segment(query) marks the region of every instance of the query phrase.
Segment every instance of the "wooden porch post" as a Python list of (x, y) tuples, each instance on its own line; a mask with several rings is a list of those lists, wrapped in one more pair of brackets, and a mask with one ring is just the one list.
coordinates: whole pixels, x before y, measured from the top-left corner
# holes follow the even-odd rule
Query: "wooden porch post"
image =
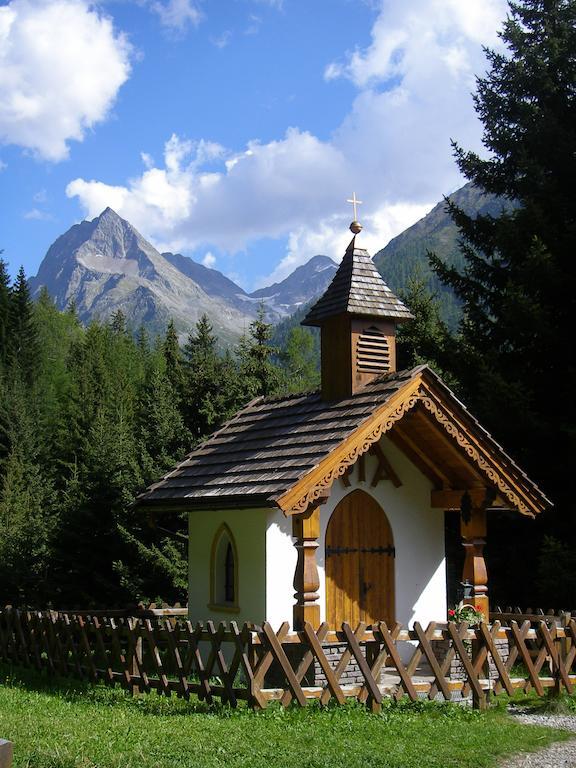
[(479, 606), (487, 622), (489, 614), (488, 578), (484, 554), (487, 528), (486, 523), (486, 510), (482, 507), (473, 507), (468, 510), (461, 510), (461, 529), (462, 541), (465, 552), (465, 559), (463, 569), (463, 581), (469, 581), (473, 586), (473, 605)]
[(295, 546), (298, 553), (298, 557), (294, 580), (295, 598), (296, 602), (293, 609), (293, 621), (294, 629), (302, 629), (305, 622), (309, 622), (316, 630), (320, 624), (320, 607), (318, 603), (319, 575), (316, 560), (316, 551), (319, 545), (318, 540), (320, 533), (320, 505), (315, 505), (312, 509), (301, 515), (293, 517), (293, 535), (296, 539)]

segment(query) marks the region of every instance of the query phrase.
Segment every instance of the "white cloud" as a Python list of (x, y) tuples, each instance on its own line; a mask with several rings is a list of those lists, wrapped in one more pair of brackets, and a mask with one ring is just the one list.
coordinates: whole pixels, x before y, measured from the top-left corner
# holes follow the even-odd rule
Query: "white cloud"
[(0, 141), (21, 146), (46, 159), (57, 162), (68, 155), (67, 143), (71, 140), (81, 141), (87, 130), (107, 117), (120, 87), (128, 78), (130, 71), (129, 59), (131, 48), (125, 36), (114, 31), (111, 20), (82, 0), (14, 0), (0, 9)]
[(216, 257), (211, 253), (213, 252), (208, 251), (205, 255), (202, 260), (202, 264), (206, 267), (208, 268), (212, 268), (215, 266), (216, 262)]
[(158, 15), (163, 26), (170, 30), (182, 32), (186, 30), (189, 26), (196, 26), (200, 23), (202, 16), (197, 4), (194, 0), (166, 0), (166, 2), (161, 2), (158, 0), (150, 4), (150, 9)]
[(381, 11), (373, 27), (371, 45), (365, 50), (356, 49), (344, 62), (334, 62), (328, 65), (325, 74), (328, 79), (345, 76), (352, 80), (361, 89), (396, 78), (401, 78), (403, 88), (417, 86), (420, 76), (430, 74), (428, 66), (432, 65), (434, 71), (443, 70), (445, 75), (457, 77), (467, 76), (473, 86), (473, 75), (479, 73), (474, 66), (483, 60), (481, 45), (497, 46), (497, 31), (505, 16), (507, 5), (506, 0), (413, 0), (409, 4), (395, 0), (382, 3)]
[(44, 221), (53, 221), (53, 216), (47, 212), (37, 208), (33, 208), (23, 214), (23, 218), (27, 220)]
[[(312, 229), (301, 227), (292, 231), (289, 236), (287, 253), (272, 273), (261, 277), (257, 280), (255, 288), (264, 287), (285, 278), (298, 266), (315, 255), (323, 254), (337, 260), (341, 257), (353, 236), (348, 228), (352, 216), (338, 214), (323, 219), (318, 226)], [(364, 229), (358, 240), (358, 245), (373, 254), (382, 248), (384, 244), (427, 214), (432, 209), (432, 204), (419, 204), (402, 203), (383, 206), (369, 215), (359, 217), (363, 222)]]
[(216, 37), (210, 38), (210, 42), (218, 49), (224, 49), (229, 43), (231, 39), (232, 35), (230, 30), (225, 30), (222, 34)]
[(0, 173), (8, 167), (6, 163), (0, 159)]
[(354, 189), (365, 202), (360, 213), (364, 228), (362, 244), (374, 252), (463, 182), (452, 158), (450, 139), (454, 138), (467, 148), (481, 149), (481, 126), (474, 112), (471, 96), (475, 76), (487, 68), (481, 44), (497, 45), (496, 32), (505, 14), (506, 0), (414, 0), (386, 0), (374, 25), (371, 43), (365, 50), (357, 50), (327, 68), (326, 78), (347, 77), (359, 89), (346, 117), (327, 141), (303, 130), (290, 127), (283, 137), (265, 144), (253, 140), (240, 153), (206, 142), (188, 142), (174, 136), (167, 142), (163, 164), (147, 163), (141, 175), (118, 187), (77, 178), (68, 185), (67, 195), (78, 197), (88, 216), (95, 216), (109, 204), (151, 238), (171, 250), (191, 250), (201, 247), (239, 253), (259, 238), (288, 238), (287, 256), (272, 274), (277, 280), (315, 253), (323, 252), (337, 259), (350, 237), (347, 227), (351, 217), (344, 202)]
[[(164, 167), (148, 168), (125, 186), (111, 186), (98, 181), (74, 180), (67, 187), (67, 196), (79, 198), (88, 216), (96, 216), (108, 205), (156, 241), (173, 250), (180, 250), (208, 244), (233, 252), (243, 249), (247, 243), (263, 236), (278, 237), (303, 224), (302, 209), (306, 209), (306, 219), (311, 222), (320, 220), (333, 199), (335, 188), (342, 190), (336, 199), (345, 197), (347, 186), (347, 165), (339, 150), (306, 133), (290, 128), (283, 139), (265, 144), (253, 142), (241, 154), (226, 153), (219, 145), (206, 142), (191, 142), (172, 136), (165, 146)], [(219, 171), (205, 170), (204, 166), (219, 161)]]
[(262, 22), (263, 21), (261, 17), (254, 14), (250, 14), (248, 18), (248, 26), (245, 28), (244, 33), (246, 35), (255, 35), (259, 33), (261, 28)]

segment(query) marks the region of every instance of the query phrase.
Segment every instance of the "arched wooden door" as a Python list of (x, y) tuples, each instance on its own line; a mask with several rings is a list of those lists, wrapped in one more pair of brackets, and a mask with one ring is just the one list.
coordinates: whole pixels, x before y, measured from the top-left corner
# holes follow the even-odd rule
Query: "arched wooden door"
[(394, 620), (394, 548), (391, 528), (383, 509), (370, 495), (360, 490), (355, 490), (342, 499), (333, 512), (327, 528), (325, 550), (326, 588), (326, 618), (331, 628), (340, 627), (344, 620), (354, 626), (360, 621), (370, 624), (382, 619), (390, 625)]

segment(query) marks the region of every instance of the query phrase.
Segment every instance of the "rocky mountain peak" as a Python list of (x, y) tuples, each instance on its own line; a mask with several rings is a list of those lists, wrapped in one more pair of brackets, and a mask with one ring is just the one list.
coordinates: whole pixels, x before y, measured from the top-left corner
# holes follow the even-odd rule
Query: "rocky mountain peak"
[(107, 318), (118, 309), (122, 310), (133, 327), (144, 324), (153, 332), (164, 329), (169, 319), (173, 317), (182, 334), (191, 329), (204, 312), (209, 316), (218, 334), (226, 341), (237, 337), (254, 318), (260, 303), (264, 300), (268, 319), (274, 323), (291, 314), (300, 306), (317, 297), (328, 285), (337, 267), (327, 256), (316, 256), (282, 281), (268, 288), (249, 294), (217, 270), (210, 269), (181, 254), (159, 253), (134, 227), (108, 206), (100, 215), (93, 219), (73, 226), (53, 243), (42, 262), (37, 277), (29, 281), (35, 294), (44, 285), (61, 309), (74, 300), (82, 321)]

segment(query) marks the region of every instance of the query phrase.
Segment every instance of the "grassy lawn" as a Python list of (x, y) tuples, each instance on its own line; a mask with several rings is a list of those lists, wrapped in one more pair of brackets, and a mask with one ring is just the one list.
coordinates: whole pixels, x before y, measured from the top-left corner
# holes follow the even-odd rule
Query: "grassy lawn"
[(476, 768), (495, 765), (500, 756), (516, 751), (538, 749), (557, 739), (567, 738), (565, 733), (519, 725), (497, 707), (484, 714), (454, 705), (423, 704), (387, 705), (379, 715), (370, 714), (360, 706), (333, 707), (323, 711), (313, 706), (305, 710), (275, 708), (257, 714), (247, 709), (209, 708), (200, 703), (161, 698), (154, 694), (133, 699), (120, 690), (100, 686), (70, 687), (70, 683), (48, 683), (32, 675), (11, 675), (6, 668), (0, 668), (0, 736), (15, 743), (15, 768), (93, 768), (161, 768), (233, 766), (252, 768), (322, 768), (409, 767), (425, 768), (454, 766)]

